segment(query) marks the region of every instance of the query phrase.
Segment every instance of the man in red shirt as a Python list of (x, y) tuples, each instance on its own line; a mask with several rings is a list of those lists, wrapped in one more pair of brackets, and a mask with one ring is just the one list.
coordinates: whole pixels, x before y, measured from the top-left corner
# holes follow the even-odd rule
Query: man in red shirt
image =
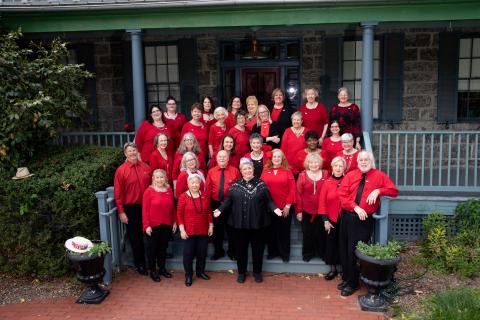
[[(229, 160), (229, 156), (225, 149), (217, 152), (216, 161), (217, 165), (209, 170), (206, 181), (206, 194), (211, 200), (211, 207), (213, 211), (218, 208), (226, 197), (229, 189), (233, 182), (240, 177), (240, 173), (238, 169), (232, 166), (228, 165)], [(215, 250), (214, 255), (210, 258), (213, 260), (217, 260), (225, 255), (223, 244), (226, 225), (225, 220), (227, 215), (224, 214), (219, 217), (213, 219), (214, 227), (213, 242)], [(231, 259), (235, 258), (233, 241), (230, 230), (227, 225), (228, 248), (227, 253)]]
[(387, 175), (375, 168), (373, 153), (366, 151), (360, 151), (357, 158), (358, 168), (348, 173), (342, 181), (338, 191), (342, 209), (342, 214), (340, 228), (340, 257), (343, 273), (343, 282), (337, 286), (341, 291), (341, 296), (348, 296), (354, 293), (358, 288), (359, 273), (356, 264), (356, 260), (355, 251), (357, 243), (361, 241), (368, 243), (372, 235), (374, 223), (374, 218), (371, 216), (380, 208), (380, 201), (379, 196), (385, 196), (396, 197), (399, 192), (394, 184)]
[(130, 142), (125, 144), (124, 149), (124, 153), (126, 157), (126, 161), (116, 169), (114, 180), (114, 196), (119, 217), (122, 223), (126, 224), (128, 237), (131, 244), (134, 258), (134, 262), (137, 272), (143, 275), (148, 275), (145, 265), (145, 259), (143, 237), (142, 212), (142, 201), (143, 193), (149, 185), (151, 181), (152, 172), (149, 166), (138, 159), (138, 149), (136, 144)]

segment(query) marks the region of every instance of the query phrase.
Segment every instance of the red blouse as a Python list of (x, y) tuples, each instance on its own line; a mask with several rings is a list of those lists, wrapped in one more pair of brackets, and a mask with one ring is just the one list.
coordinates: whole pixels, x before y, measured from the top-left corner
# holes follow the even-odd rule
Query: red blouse
[[(177, 198), (183, 193), (188, 190), (188, 182), (187, 184), (189, 173), (186, 171), (182, 171), (178, 176), (176, 184), (175, 193), (175, 194)], [(200, 183), (200, 191), (203, 192), (205, 191), (205, 182), (203, 179)], [(203, 175), (204, 175), (203, 171), (199, 170)], [(194, 173), (196, 172), (191, 172)]]
[(272, 109), (271, 115), (271, 119), (274, 121), (278, 121), (278, 119), (283, 109), (283, 108), (278, 109), (274, 107)]
[(216, 124), (210, 126), (209, 131), (208, 145), (212, 145), (213, 151), (214, 153), (217, 152), (220, 146), (222, 139), (225, 135), (227, 133), (227, 129), (226, 125), (221, 127)]
[(302, 171), (301, 169), (297, 167), (296, 162), (296, 156), (298, 152), (307, 147), (305, 139), (305, 135), (308, 130), (307, 128), (304, 128), (303, 132), (297, 137), (293, 131), (291, 127), (285, 130), (285, 131), (281, 140), (281, 149), (284, 153), (287, 160), (292, 169), (293, 174), (295, 175)]
[(210, 207), (210, 199), (202, 193), (199, 198), (193, 198), (189, 196), (187, 192), (181, 194), (178, 201), (177, 212), (177, 223), (180, 225), (184, 225), (187, 235), (207, 235), (209, 225), (213, 220), (212, 213)]
[(319, 101), (317, 107), (313, 109), (308, 109), (306, 104), (301, 105), (298, 110), (303, 113), (303, 125), (311, 129), (316, 131), (321, 138), (325, 126), (329, 121), (327, 112), (324, 105), (321, 103)]
[(354, 153), (349, 155), (344, 155), (343, 150), (339, 152), (336, 156), (340, 156), (344, 158), (346, 162), (345, 174), (353, 170), (358, 168), (358, 164), (357, 160), (359, 152), (358, 151)]
[(152, 172), (149, 166), (141, 161), (139, 161), (134, 164), (127, 160), (117, 168), (114, 178), (114, 197), (118, 213), (125, 213), (124, 205), (133, 204), (142, 204), (143, 193), (151, 182), (151, 176)]
[(292, 172), (289, 170), (280, 168), (265, 169), (264, 170), (260, 178), (265, 182), (270, 192), (273, 201), (278, 208), (284, 208), (286, 204), (295, 204), (296, 200), (296, 187), (294, 178)]
[(326, 137), (323, 141), (321, 149), (326, 152), (326, 154), (328, 157), (328, 159), (323, 159), (326, 160), (329, 164), (331, 161), (338, 153), (339, 152), (343, 150), (342, 144), (341, 140), (337, 141), (332, 141), (330, 137)]
[(228, 132), (228, 134), (232, 135), (234, 137), (235, 143), (235, 147), (236, 153), (240, 158), (250, 151), (249, 142), (250, 134), (249, 136), (249, 131), (246, 127), (244, 131), (242, 131), (235, 127), (232, 127)]
[(201, 149), (204, 154), (208, 154), (208, 148), (207, 144), (208, 140), (208, 128), (205, 124), (201, 123), (200, 125), (196, 125), (192, 124), (189, 120), (189, 122), (185, 123), (182, 130), (181, 135), (181, 137), (183, 137), (185, 133), (189, 132), (193, 133), (199, 144)]
[(329, 177), (324, 183), (319, 197), (318, 214), (322, 215), (326, 215), (330, 221), (337, 222), (341, 211), (341, 205), (338, 192), (339, 187), (343, 178), (337, 179), (333, 177)]
[[(181, 154), (177, 151), (174, 156), (172, 174), (172, 180), (176, 181), (180, 172), (181, 161), (183, 157), (183, 154)], [(206, 171), (207, 166), (206, 165), (205, 159), (205, 155), (202, 151), (200, 153), (196, 155), (199, 161), (200, 167), (203, 171)]]
[(228, 129), (233, 127), (235, 126), (234, 115), (232, 112), (228, 112), (228, 115), (226, 119), (225, 118), (225, 122), (226, 124)]
[(169, 118), (165, 116), (165, 113), (163, 113), (162, 118), (169, 128), (172, 134), (171, 139), (172, 139), (172, 143), (168, 143), (172, 145), (172, 150), (176, 150), (180, 144), (182, 135), (181, 134), (183, 126), (187, 121), (187, 119), (185, 115), (181, 113), (177, 113), (175, 118), (173, 119)]
[(167, 225), (172, 226), (174, 221), (176, 221), (176, 211), (172, 189), (170, 188), (165, 192), (156, 191), (151, 185), (150, 187), (146, 189), (143, 195), (142, 212), (143, 232), (149, 227), (155, 227), (161, 225)]
[(314, 181), (309, 177), (306, 171), (302, 171), (299, 175), (297, 182), (297, 202), (295, 208), (297, 213), (305, 212), (313, 215), (317, 214), (318, 204), (320, 192), (324, 183), (329, 177), (327, 170), (322, 170), (322, 177), (318, 181)]
[(152, 170), (152, 172), (157, 169), (164, 169), (167, 175), (168, 183), (171, 184), (172, 182), (172, 178), (173, 160), (171, 155), (167, 155), (167, 159), (163, 158), (163, 157), (158, 149), (155, 149), (152, 153), (150, 157), (150, 167)]
[[(135, 142), (138, 147), (142, 161), (148, 163), (152, 152), (155, 148), (154, 144), (154, 140), (155, 136), (159, 133), (165, 133), (170, 139), (172, 136), (171, 131), (167, 125), (161, 127), (157, 127), (147, 121), (144, 121), (138, 130), (135, 138)], [(173, 148), (170, 144), (167, 150), (168, 154), (172, 154)]]

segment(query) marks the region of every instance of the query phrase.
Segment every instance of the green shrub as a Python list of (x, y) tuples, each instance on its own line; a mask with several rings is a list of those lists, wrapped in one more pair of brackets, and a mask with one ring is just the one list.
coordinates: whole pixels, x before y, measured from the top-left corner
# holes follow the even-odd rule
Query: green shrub
[(480, 289), (476, 288), (462, 288), (458, 289), (452, 289), (443, 291), (434, 295), (425, 301), (426, 312), (419, 318), (422, 320), (469, 320), (480, 319)]
[(380, 260), (384, 260), (393, 259), (399, 256), (402, 246), (399, 242), (395, 241), (389, 241), (386, 245), (374, 244), (367, 244), (361, 241), (357, 245), (357, 249), (364, 254), (370, 257)]
[(16, 171), (0, 168), (0, 233), (2, 237), (0, 244), (0, 271), (19, 274), (33, 274), (55, 276), (62, 275), (71, 268), (65, 258), (64, 241), (69, 238), (78, 235), (93, 239), (98, 239), (98, 218), (95, 192), (112, 185), (115, 170), (123, 159), (121, 149), (81, 146), (68, 148), (54, 147), (49, 148), (43, 153), (30, 161), (27, 168), (36, 175), (23, 180), (11, 180)]

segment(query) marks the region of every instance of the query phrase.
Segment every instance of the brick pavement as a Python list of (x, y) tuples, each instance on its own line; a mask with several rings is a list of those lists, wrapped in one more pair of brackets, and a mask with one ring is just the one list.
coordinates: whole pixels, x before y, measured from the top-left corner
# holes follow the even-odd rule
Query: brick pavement
[(357, 300), (358, 294), (363, 294), (367, 291), (363, 288), (359, 293), (346, 298), (340, 296), (336, 286), (339, 281), (328, 282), (314, 275), (307, 277), (295, 274), (272, 274), (266, 273), (262, 284), (256, 284), (250, 275), (244, 284), (236, 284), (236, 275), (225, 272), (210, 272), (211, 280), (207, 281), (195, 278), (192, 287), (185, 288), (183, 272), (177, 271), (172, 279), (164, 279), (159, 283), (155, 283), (148, 277), (138, 275), (131, 270), (120, 274), (113, 282), (110, 295), (101, 305), (79, 305), (74, 303), (75, 298), (68, 298), (41, 300), (20, 304), (0, 305), (0, 320), (12, 319), (19, 320), (34, 319), (38, 320), (69, 319), (89, 320), (106, 319), (167, 319), (184, 320), (207, 319), (211, 320), (222, 319), (260, 319), (265, 320), (296, 319), (332, 319), (379, 320), (383, 319), (383, 314), (360, 311)]

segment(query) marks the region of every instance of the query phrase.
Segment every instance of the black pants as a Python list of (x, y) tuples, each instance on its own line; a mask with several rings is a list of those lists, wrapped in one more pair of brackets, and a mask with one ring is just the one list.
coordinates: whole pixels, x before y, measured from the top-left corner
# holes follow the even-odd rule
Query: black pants
[(354, 287), (358, 286), (359, 274), (355, 252), (356, 246), (359, 241), (362, 241), (368, 243), (372, 235), (373, 227), (373, 219), (370, 215), (366, 220), (360, 220), (357, 214), (349, 212), (343, 211), (342, 214), (340, 229), (340, 257), (343, 275), (342, 276), (343, 280), (347, 282), (348, 285)]
[(326, 233), (324, 229), (324, 225), (322, 220), (320, 216), (314, 215), (313, 223), (311, 220), (313, 215), (306, 212), (303, 212), (302, 220), (301, 223), (303, 239), (302, 246), (302, 253), (303, 257), (313, 258), (314, 256), (318, 256), (323, 259), (325, 255), (325, 237)]
[[(328, 234), (325, 232), (326, 236), (325, 237), (325, 258), (324, 260), (326, 264), (331, 265), (337, 265), (339, 262), (339, 233), (340, 221), (334, 222), (329, 220), (333, 227)], [(322, 226), (324, 229), (324, 225), (322, 221)]]
[(246, 273), (247, 269), (248, 261), (248, 251), (249, 245), (250, 243), (252, 248), (253, 270), (254, 273), (262, 273), (263, 256), (265, 247), (265, 228), (260, 229), (233, 229), (234, 238), (236, 246), (236, 253), (238, 273), (242, 274)]
[(172, 232), (172, 227), (168, 225), (158, 225), (160, 226), (153, 227), (151, 236), (146, 235), (147, 243), (147, 254), (149, 270), (152, 271), (156, 271), (157, 265), (160, 271), (165, 270), (165, 261), (166, 251), (168, 244), (169, 238)]
[[(232, 228), (226, 224), (226, 220), (229, 212), (223, 212), (218, 218), (213, 217), (214, 229), (214, 233), (212, 237), (213, 239), (213, 243), (216, 255), (223, 255), (225, 252), (223, 247), (225, 236), (225, 231), (227, 235), (228, 245), (228, 252), (235, 256), (235, 243), (233, 240)], [(216, 201), (211, 199), (211, 206), (212, 212), (220, 206), (221, 202)]]
[(283, 216), (279, 217), (275, 215), (272, 220), (272, 226), (267, 230), (268, 236), (267, 244), (268, 248), (268, 255), (278, 256), (279, 255), (283, 258), (289, 258), (290, 254), (290, 245), (291, 241), (290, 237), (292, 216), (293, 210), (293, 206), (290, 210), (290, 214), (285, 218)]
[(196, 258), (196, 274), (203, 273), (205, 270), (206, 259), (209, 237), (206, 235), (191, 235), (184, 241), (183, 252), (183, 264), (186, 276), (193, 276), (193, 259)]
[(142, 213), (142, 209), (141, 205), (134, 204), (132, 205), (124, 205), (124, 209), (128, 219), (128, 224), (126, 225), (128, 237), (128, 239), (130, 242), (134, 259), (134, 263), (135, 267), (145, 267), (145, 251), (143, 239)]

